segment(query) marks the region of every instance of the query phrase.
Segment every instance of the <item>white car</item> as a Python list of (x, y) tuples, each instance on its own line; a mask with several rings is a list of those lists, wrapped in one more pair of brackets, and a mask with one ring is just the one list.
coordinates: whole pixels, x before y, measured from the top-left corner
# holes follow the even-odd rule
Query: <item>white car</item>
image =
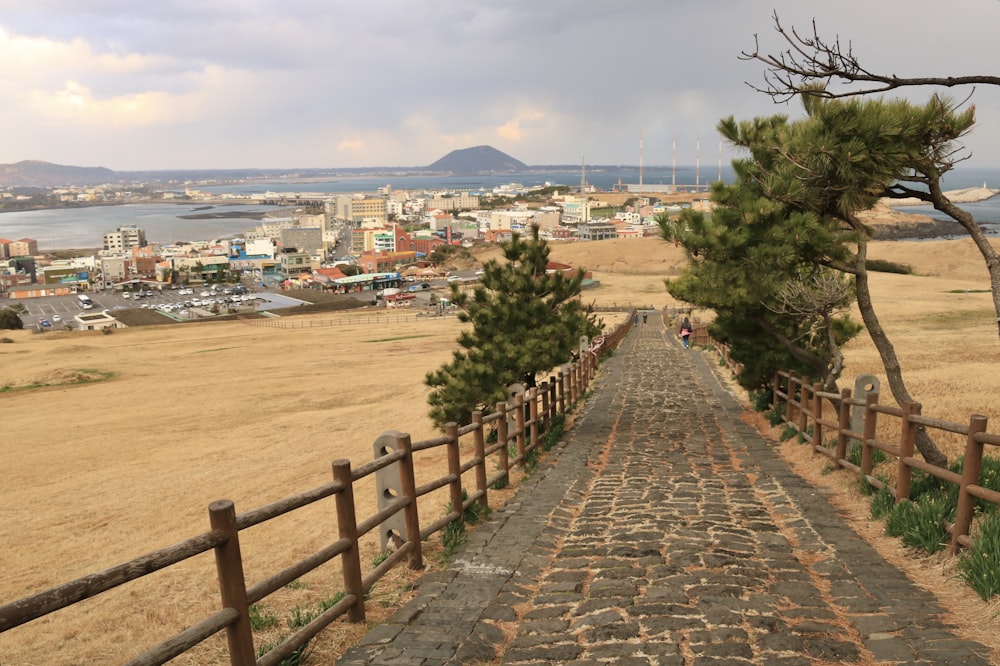
[(61, 322), (61, 316), (57, 314), (53, 314), (51, 318), (52, 322)]
[(462, 276), (454, 275), (447, 278), (447, 282), (456, 282), (461, 281), (463, 280)]

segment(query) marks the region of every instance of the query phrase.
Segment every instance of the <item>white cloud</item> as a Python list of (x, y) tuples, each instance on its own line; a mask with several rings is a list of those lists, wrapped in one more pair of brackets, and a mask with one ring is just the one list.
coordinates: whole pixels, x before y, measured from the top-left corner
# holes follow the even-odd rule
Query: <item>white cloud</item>
[[(636, 163), (639, 130), (645, 132), (647, 161), (667, 164), (673, 135), (677, 136), (679, 160), (693, 162), (695, 135), (715, 147), (714, 128), (721, 117), (800, 113), (797, 104), (779, 107), (744, 83), (761, 81), (762, 65), (739, 60), (739, 52), (752, 48), (756, 33), (765, 52), (785, 46), (774, 32), (770, 6), (775, 6), (786, 26), (809, 30), (814, 17), (823, 37), (848, 40), (870, 68), (904, 75), (986, 73), (996, 60), (994, 29), (1000, 22), (1000, 3), (990, 0), (966, 0), (961, 12), (944, 11), (932, 0), (843, 1), (832, 4), (779, 0), (765, 7), (751, 0), (721, 0), (708, 11), (704, 2), (623, 0), (613, 3), (510, 0), (438, 0), (430, 4), (389, 0), (273, 3), (259, 0), (168, 0), (154, 4), (107, 0), (83, 3), (60, 0), (8, 1), (0, 25), (0, 123), (18, 129), (5, 138), (0, 163), (32, 158), (75, 164), (101, 164), (116, 169), (263, 166), (426, 165), (452, 149), (488, 143), (527, 163), (576, 163), (584, 152), (589, 163)], [(1000, 90), (980, 88), (975, 94), (980, 125), (967, 141), (980, 165), (994, 165), (1000, 157)], [(928, 21), (901, 21), (909, 15), (928, 16)]]

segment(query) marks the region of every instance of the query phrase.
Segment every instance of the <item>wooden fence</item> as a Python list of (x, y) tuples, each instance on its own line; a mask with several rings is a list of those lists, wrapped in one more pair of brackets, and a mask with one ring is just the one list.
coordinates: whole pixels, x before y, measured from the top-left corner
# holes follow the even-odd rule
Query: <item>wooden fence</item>
[[(971, 545), (970, 529), (977, 499), (1000, 505), (1000, 493), (981, 486), (981, 470), (985, 446), (1000, 446), (1000, 434), (987, 433), (987, 417), (972, 415), (966, 425), (921, 415), (921, 405), (913, 401), (901, 407), (879, 404), (879, 391), (868, 391), (863, 398), (852, 397), (851, 390), (845, 388), (840, 393), (824, 392), (820, 384), (808, 384), (792, 372), (777, 372), (773, 381), (773, 405), (782, 415), (784, 423), (794, 428), (800, 437), (811, 444), (813, 450), (830, 458), (836, 467), (853, 471), (879, 490), (887, 484), (874, 474), (876, 449), (894, 458), (894, 480), (890, 489), (897, 502), (908, 498), (914, 468), (958, 487), (958, 503), (955, 520), (945, 526), (951, 538), (950, 549), (953, 554)], [(916, 434), (919, 427), (939, 433), (951, 433), (965, 438), (965, 449), (961, 472), (956, 472), (930, 464), (914, 456)], [(889, 429), (898, 432), (898, 441), (894, 443), (878, 438), (880, 417), (896, 420)], [(851, 462), (848, 457), (852, 442), (861, 445), (860, 465)], [(862, 431), (852, 424), (852, 411), (856, 408), (863, 410)], [(832, 419), (825, 416), (827, 406), (836, 414)], [(833, 447), (825, 445), (825, 438), (835, 438)]]
[[(378, 441), (392, 440), (393, 445), (373, 461), (354, 467), (348, 459), (333, 460), (333, 479), (329, 483), (237, 515), (232, 500), (213, 501), (208, 508), (210, 529), (186, 540), (104, 570), (0, 606), (1, 633), (127, 583), (214, 549), (222, 609), (125, 663), (136, 666), (164, 664), (224, 630), (232, 666), (273, 666), (296, 652), (336, 619), (345, 615), (350, 622), (365, 620), (365, 592), (403, 560), (413, 569), (423, 568), (422, 541), (451, 523), (462, 520), (464, 510), (476, 503), (489, 508), (489, 488), (508, 480), (512, 469), (523, 468), (533, 452), (539, 452), (542, 435), (550, 428), (556, 416), (564, 414), (584, 395), (602, 354), (615, 348), (631, 327), (631, 314), (608, 333), (581, 345), (579, 357), (542, 384), (514, 397), (512, 407), (501, 401), (489, 415), (476, 410), (469, 425), (447, 424), (443, 436), (412, 442), (409, 434), (389, 430)], [(333, 496), (337, 519), (338, 538), (310, 556), (249, 586), (245, 580), (239, 533)], [(343, 598), (257, 659), (251, 628), (249, 607), (333, 559), (340, 558), (343, 575)], [(358, 517), (353, 492), (359, 481), (391, 467), (398, 472), (399, 494), (386, 502), (372, 516)], [(362, 569), (359, 539), (399, 514), (403, 514), (401, 544), (383, 561), (366, 573)], [(417, 487), (414, 474), (414, 454), (445, 446), (448, 474)], [(437, 489), (448, 487), (450, 513), (428, 526), (419, 525), (418, 502)], [(471, 456), (462, 461), (463, 438), (472, 438)], [(487, 428), (496, 431), (496, 442), (487, 446)], [(475, 480), (466, 487), (462, 478), (467, 472)], [(487, 474), (488, 461), (498, 470), (492, 477)]]

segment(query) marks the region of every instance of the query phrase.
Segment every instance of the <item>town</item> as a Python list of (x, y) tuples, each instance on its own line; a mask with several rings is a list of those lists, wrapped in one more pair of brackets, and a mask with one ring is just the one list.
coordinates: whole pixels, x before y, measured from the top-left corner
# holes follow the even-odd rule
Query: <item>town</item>
[[(513, 182), (487, 191), (451, 190), (416, 192), (383, 187), (376, 192), (347, 194), (267, 193), (258, 196), (209, 194), (187, 185), (182, 192), (157, 192), (153, 200), (189, 206), (190, 217), (227, 216), (227, 206), (267, 203), (282, 206), (238, 237), (150, 244), (142, 227), (126, 225), (104, 232), (99, 249), (76, 257), (40, 252), (34, 239), (0, 240), (0, 297), (22, 305), (24, 324), (40, 332), (54, 328), (94, 329), (127, 325), (110, 310), (152, 309), (173, 320), (182, 321), (274, 306), (274, 302), (248, 291), (275, 292), (303, 289), (350, 295), (387, 308), (413, 307), (415, 303), (441, 308), (448, 300), (416, 293), (454, 280), (476, 280), (474, 272), (453, 275), (440, 265), (441, 248), (500, 242), (537, 225), (543, 238), (555, 241), (599, 241), (614, 238), (635, 238), (659, 235), (658, 216), (678, 213), (684, 207), (707, 208), (711, 203), (695, 190), (647, 186), (622, 186), (611, 192), (599, 192), (583, 184), (576, 190), (551, 184), (527, 188)], [(55, 189), (49, 196), (61, 201), (86, 204), (136, 201), (135, 195), (109, 187)], [(68, 297), (80, 310), (69, 317), (31, 309), (30, 302), (53, 297)], [(155, 305), (143, 297), (173, 295)], [(92, 297), (107, 300), (98, 309)]]

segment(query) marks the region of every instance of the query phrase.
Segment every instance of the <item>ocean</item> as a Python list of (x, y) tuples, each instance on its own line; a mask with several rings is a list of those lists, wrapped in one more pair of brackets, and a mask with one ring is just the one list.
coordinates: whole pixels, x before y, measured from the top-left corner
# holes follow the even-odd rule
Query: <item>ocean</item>
[[(149, 242), (164, 242), (203, 240), (239, 235), (259, 224), (253, 217), (193, 220), (185, 220), (179, 216), (191, 214), (191, 204), (158, 204), (139, 204), (0, 213), (0, 237), (12, 240), (31, 238), (36, 239), (40, 251), (101, 247), (103, 234), (124, 225), (135, 225), (144, 229)], [(204, 192), (213, 194), (324, 193), (374, 192), (389, 185), (395, 190), (432, 191), (451, 189), (481, 191), (515, 182), (525, 186), (550, 184), (580, 186), (581, 171), (530, 171), (520, 174), (477, 176), (404, 176), (355, 177), (326, 181), (270, 181), (199, 188)], [(731, 183), (734, 176), (731, 166), (693, 167), (648, 166), (642, 169), (643, 184), (675, 185), (685, 189), (707, 189), (710, 182), (719, 179)], [(634, 184), (639, 182), (639, 167), (586, 167), (586, 182), (599, 190), (609, 190), (619, 183)], [(1000, 189), (1000, 169), (955, 169), (944, 181), (945, 190), (985, 186)], [(999, 196), (986, 201), (962, 205), (993, 235), (1000, 235), (1000, 200)], [(267, 212), (281, 209), (274, 206), (234, 206), (225, 206), (226, 211)], [(906, 207), (906, 211), (944, 219), (943, 215), (928, 206)]]

